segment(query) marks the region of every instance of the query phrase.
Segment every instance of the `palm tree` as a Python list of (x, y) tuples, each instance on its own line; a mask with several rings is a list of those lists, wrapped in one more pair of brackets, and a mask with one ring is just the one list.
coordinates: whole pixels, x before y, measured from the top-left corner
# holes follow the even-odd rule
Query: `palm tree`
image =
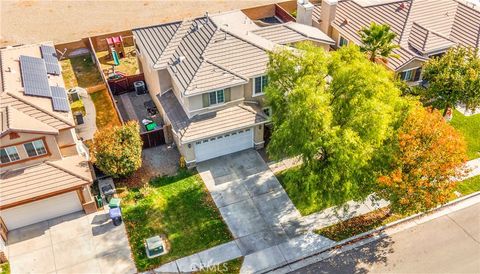
[(393, 57), (396, 58), (400, 57), (396, 54), (393, 54), (393, 50), (400, 47), (399, 45), (392, 43), (396, 36), (394, 32), (390, 30), (390, 26), (385, 24), (381, 25), (372, 22), (370, 26), (362, 28), (359, 33), (361, 37), (362, 46), (360, 46), (361, 50), (369, 55), (369, 59), (374, 63), (378, 55), (383, 58)]

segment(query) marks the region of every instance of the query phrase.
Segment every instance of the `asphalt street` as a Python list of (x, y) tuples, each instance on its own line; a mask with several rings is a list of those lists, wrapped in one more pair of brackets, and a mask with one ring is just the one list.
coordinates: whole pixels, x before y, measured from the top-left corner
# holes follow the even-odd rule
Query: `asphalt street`
[(379, 240), (340, 254), (331, 257), (298, 270), (292, 273), (418, 273), (480, 273), (480, 203), (435, 219)]

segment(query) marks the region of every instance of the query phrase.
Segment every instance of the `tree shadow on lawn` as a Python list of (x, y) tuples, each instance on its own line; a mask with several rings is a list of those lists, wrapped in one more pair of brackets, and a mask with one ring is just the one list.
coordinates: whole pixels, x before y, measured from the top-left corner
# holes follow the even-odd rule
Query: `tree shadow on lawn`
[[(222, 219), (209, 194), (205, 190), (202, 182), (198, 175), (187, 171), (180, 171), (178, 175), (171, 177), (164, 177), (155, 179), (146, 187), (134, 190), (126, 196), (126, 205), (124, 209), (125, 224), (127, 229), (135, 262), (139, 271), (148, 270), (174, 260), (232, 240), (232, 236)], [(145, 238), (161, 234), (166, 235), (171, 248), (168, 254), (152, 259), (146, 257), (144, 245)]]
[(388, 255), (394, 253), (393, 246), (394, 242), (390, 237), (386, 236), (378, 240), (331, 257), (302, 269), (292, 272), (300, 274), (309, 273), (349, 273), (364, 274), (372, 272), (373, 269), (375, 269), (374, 265), (388, 265)]

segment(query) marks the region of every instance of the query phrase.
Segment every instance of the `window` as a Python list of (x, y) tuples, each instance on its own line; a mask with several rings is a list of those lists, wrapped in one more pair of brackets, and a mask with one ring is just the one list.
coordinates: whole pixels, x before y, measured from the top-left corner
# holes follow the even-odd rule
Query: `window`
[(347, 45), (348, 45), (348, 40), (341, 36), (340, 35), (338, 46), (339, 44), (339, 48), (340, 47)]
[(33, 157), (43, 155), (47, 153), (46, 149), (42, 140), (37, 140), (32, 142), (24, 144), (25, 149), (29, 157)]
[(267, 86), (268, 82), (268, 77), (266, 76), (262, 76), (254, 78), (253, 89), (253, 96), (265, 94), (264, 93), (264, 88)]
[(16, 147), (12, 146), (11, 147), (7, 147), (3, 148), (0, 149), (1, 162), (2, 164), (5, 163), (13, 162), (19, 160), (20, 160)]
[(402, 72), (401, 71), (400, 77), (402, 80), (407, 81), (418, 81), (420, 80), (421, 72), (421, 68), (417, 68), (415, 69), (406, 70)]
[(225, 102), (224, 90), (219, 90), (209, 93), (209, 104), (211, 105), (220, 104)]

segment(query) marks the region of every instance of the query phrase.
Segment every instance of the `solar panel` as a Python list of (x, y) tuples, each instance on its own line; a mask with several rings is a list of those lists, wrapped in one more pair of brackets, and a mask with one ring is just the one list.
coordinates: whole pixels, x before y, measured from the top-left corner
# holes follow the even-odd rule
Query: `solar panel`
[(47, 73), (45, 63), (43, 59), (29, 56), (23, 56), (22, 54), (19, 58), (21, 70), (22, 81), (25, 95), (45, 97), (51, 97), (51, 93), (50, 88), (48, 81)]
[(47, 71), (49, 74), (58, 75), (60, 74), (60, 69), (55, 49), (54, 47), (46, 45), (41, 45), (40, 47), (43, 59), (45, 60)]
[(65, 90), (63, 87), (55, 86), (51, 86), (52, 100), (53, 110), (58, 111), (69, 112), (70, 110), (69, 104)]

